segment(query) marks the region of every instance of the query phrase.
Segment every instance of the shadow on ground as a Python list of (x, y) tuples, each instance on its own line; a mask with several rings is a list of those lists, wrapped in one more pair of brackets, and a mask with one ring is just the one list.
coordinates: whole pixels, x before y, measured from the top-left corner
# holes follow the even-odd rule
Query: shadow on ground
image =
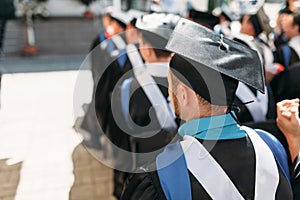
[(81, 143), (75, 149), (72, 156), (73, 161), (74, 169), (75, 180), (70, 192), (70, 200), (80, 200), (84, 199), (93, 200), (116, 200), (112, 195), (113, 189), (113, 184), (112, 180), (113, 174), (113, 170), (95, 159), (85, 148)]
[(20, 177), (20, 172), (22, 164), (23, 163), (19, 163), (12, 165), (7, 165), (6, 160), (7, 162), (7, 159), (4, 159), (0, 160), (0, 199), (10, 200), (14, 200), (16, 193)]

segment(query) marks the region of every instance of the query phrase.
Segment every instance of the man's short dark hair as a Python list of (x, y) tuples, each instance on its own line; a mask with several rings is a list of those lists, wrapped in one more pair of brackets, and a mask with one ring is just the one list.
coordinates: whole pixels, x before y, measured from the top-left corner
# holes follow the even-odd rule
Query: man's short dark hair
[(151, 45), (153, 48), (155, 54), (157, 58), (168, 57), (172, 54), (170, 53), (172, 52), (165, 50), (165, 45), (167, 42), (167, 40), (161, 37), (151, 33), (150, 32), (142, 31), (141, 36), (141, 37), (144, 43), (145, 42), (151, 44)]
[[(257, 36), (261, 33), (262, 33), (263, 30), (258, 18), (259, 17), (255, 14), (256, 15), (250, 15), (250, 18), (248, 19), (252, 24), (254, 28), (255, 34)], [(243, 18), (244, 20), (245, 15), (241, 18), (240, 22), (242, 22)]]
[(111, 19), (117, 22), (122, 28), (123, 29), (125, 30), (127, 26), (126, 24), (125, 24), (121, 21), (115, 18), (111, 17)]
[(290, 14), (293, 16), (293, 25), (298, 25), (299, 27), (298, 33), (299, 31), (300, 33), (300, 12), (298, 12)]

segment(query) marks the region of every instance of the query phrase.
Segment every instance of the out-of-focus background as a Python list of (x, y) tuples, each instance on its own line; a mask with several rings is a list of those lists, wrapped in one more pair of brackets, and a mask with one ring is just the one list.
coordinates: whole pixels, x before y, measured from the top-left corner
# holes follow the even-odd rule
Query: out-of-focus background
[[(0, 21), (3, 34), (2, 47), (0, 54), (1, 91), (0, 126), (0, 200), (50, 200), (115, 199), (112, 195), (113, 186), (112, 179), (113, 173), (111, 169), (92, 157), (81, 143), (81, 137), (73, 128), (75, 121), (73, 102), (74, 89), (80, 67), (88, 53), (93, 39), (103, 30), (101, 16), (109, 6), (124, 10), (133, 9), (145, 11), (150, 11), (152, 0), (96, 0), (92, 1), (76, 0), (14, 0), (15, 12), (15, 18)], [(195, 9), (204, 11), (211, 10), (222, 4), (224, 0), (163, 0), (166, 10), (183, 14), (186, 10), (187, 5), (192, 5)], [(265, 10), (273, 25), (283, 0), (269, 0), (264, 3)], [(88, 68), (83, 73), (92, 79)], [(86, 99), (87, 103), (91, 96), (87, 95)]]

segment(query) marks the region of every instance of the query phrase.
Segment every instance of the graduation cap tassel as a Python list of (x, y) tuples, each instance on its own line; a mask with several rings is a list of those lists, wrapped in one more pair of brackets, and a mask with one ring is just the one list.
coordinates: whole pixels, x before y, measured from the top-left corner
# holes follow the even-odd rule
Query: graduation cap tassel
[(220, 43), (219, 49), (227, 52), (229, 49), (229, 45), (225, 43), (223, 39), (224, 39), (224, 38), (223, 34), (220, 34), (220, 38), (219, 45)]
[[(232, 111), (235, 110), (238, 112), (242, 111), (240, 109), (240, 105), (232, 103), (233, 104), (229, 105), (226, 113), (229, 113), (238, 124), (241, 124), (237, 118), (233, 113)], [(241, 105), (245, 105), (251, 103), (255, 102), (253, 101), (255, 100), (253, 100), (246, 102), (241, 104)]]

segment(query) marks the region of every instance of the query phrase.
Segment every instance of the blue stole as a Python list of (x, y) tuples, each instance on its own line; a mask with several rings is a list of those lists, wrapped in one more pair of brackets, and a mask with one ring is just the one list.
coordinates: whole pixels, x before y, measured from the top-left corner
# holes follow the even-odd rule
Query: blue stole
[(156, 163), (158, 171), (159, 180), (167, 200), (192, 200), (191, 189), (190, 181), (187, 167), (186, 162), (182, 148), (178, 140), (176, 143), (168, 145), (161, 154), (157, 155)]
[[(120, 67), (121, 68), (123, 68), (125, 65), (127, 58), (127, 54), (126, 49), (117, 50), (119, 51), (119, 54), (117, 60)], [(106, 49), (106, 50), (109, 54), (113, 51), (117, 49), (116, 45), (115, 45), (111, 39), (108, 39), (108, 43)], [(104, 32), (101, 32), (99, 35), (99, 41), (100, 43), (106, 40), (107, 38), (105, 36)]]
[(289, 44), (283, 44), (282, 47), (282, 49), (284, 60), (285, 69), (287, 69), (289, 66), (291, 54), (291, 50), (289, 46), (287, 45)]

